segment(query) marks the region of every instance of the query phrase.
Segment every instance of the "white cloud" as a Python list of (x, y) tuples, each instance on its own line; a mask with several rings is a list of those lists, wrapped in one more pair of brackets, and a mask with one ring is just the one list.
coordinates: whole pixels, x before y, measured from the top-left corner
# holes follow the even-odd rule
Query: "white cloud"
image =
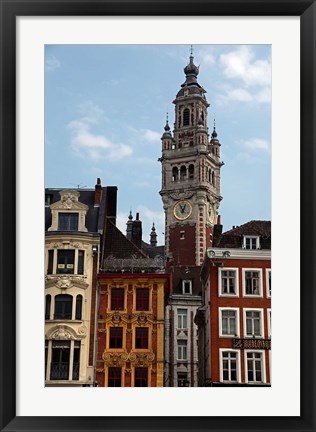
[(104, 135), (94, 133), (91, 130), (92, 125), (98, 124), (103, 117), (103, 110), (91, 102), (87, 102), (78, 107), (79, 111), (85, 116), (78, 120), (74, 120), (69, 123), (68, 127), (71, 131), (72, 135), (71, 142), (72, 148), (79, 157), (91, 159), (95, 161), (102, 159), (120, 160), (131, 155), (133, 151), (131, 147), (125, 144), (119, 143), (115, 143), (109, 139)]
[(258, 138), (252, 138), (252, 139), (240, 141), (240, 145), (246, 149), (252, 152), (261, 151), (269, 153), (270, 151), (270, 143), (266, 140)]
[(253, 101), (253, 96), (246, 90), (242, 88), (230, 88), (225, 90), (225, 94), (219, 95), (217, 100), (221, 103), (226, 103), (234, 101), (235, 102), (249, 102)]
[(150, 142), (155, 142), (160, 141), (161, 137), (162, 134), (152, 130), (148, 129), (143, 129), (142, 128), (141, 133), (144, 139)]
[(53, 55), (47, 55), (45, 61), (45, 69), (48, 71), (52, 71), (57, 69), (61, 67), (61, 64), (59, 60)]
[(271, 85), (271, 63), (267, 60), (256, 60), (252, 49), (248, 46), (239, 46), (236, 50), (226, 54), (222, 54), (220, 57), (220, 65), (223, 69), (224, 74), (228, 78), (238, 78), (242, 80), (247, 87), (256, 85), (263, 86), (267, 86)]

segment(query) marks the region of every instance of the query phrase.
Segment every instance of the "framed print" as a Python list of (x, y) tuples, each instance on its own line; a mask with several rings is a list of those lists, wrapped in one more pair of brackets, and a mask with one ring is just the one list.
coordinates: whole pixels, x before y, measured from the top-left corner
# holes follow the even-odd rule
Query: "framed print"
[[(315, 365), (314, 227), (315, 159), (315, 2), (229, 1), (175, 2), (44, 1), (40, 2), (1, 0), (1, 256), (1, 290), (0, 423), (2, 431), (47, 430), (150, 430), (280, 430), (315, 431)], [(194, 220), (216, 227), (222, 225), (218, 214), (220, 154), (229, 151), (220, 142), (217, 111), (209, 122), (211, 158), (203, 159), (208, 107), (204, 88), (196, 82), (199, 69), (196, 53), (208, 46), (216, 47), (204, 57), (215, 68), (224, 66), (227, 77), (242, 73), (241, 68), (253, 62), (242, 89), (218, 81), (226, 118), (232, 101), (250, 102), (252, 83), (263, 83), (256, 95), (257, 100), (271, 103), (271, 139), (242, 142), (245, 148), (251, 145), (272, 155), (272, 176), (269, 168), (262, 174), (272, 191), (272, 262), (263, 245), (271, 240), (265, 231), (270, 223), (261, 223), (262, 233), (241, 233), (239, 225), (228, 232), (230, 243), (235, 232), (241, 248), (235, 262), (229, 245), (213, 247), (200, 235), (196, 253), (200, 268), (194, 277), (188, 276), (194, 267), (180, 250), (189, 241)], [(116, 259), (109, 251), (94, 279), (95, 258), (101, 248), (100, 232), (118, 236), (110, 206), (103, 205), (100, 197), (101, 183), (98, 174), (91, 204), (81, 178), (72, 180), (66, 150), (55, 141), (64, 139), (58, 130), (67, 127), (74, 157), (100, 159), (100, 149), (107, 152), (101, 173), (107, 183), (135, 173), (126, 161), (135, 149), (133, 139), (141, 150), (143, 133), (148, 143), (158, 141), (163, 176), (161, 192), (167, 223), (161, 228), (158, 219), (151, 221), (150, 246), (155, 247), (158, 232), (167, 231), (169, 253), (164, 270), (158, 270), (151, 285), (149, 273), (140, 266), (142, 242), (123, 263), (133, 268), (115, 273)], [(186, 80), (175, 99), (175, 136), (171, 139), (169, 108), (161, 132), (140, 122), (151, 106), (150, 92), (141, 100), (142, 83), (158, 89), (155, 105), (165, 102), (160, 89), (171, 76), (170, 62), (158, 60), (159, 50), (171, 46), (170, 59), (185, 46), (189, 60), (184, 70)], [(196, 279), (214, 291), (219, 315), (212, 315), (209, 337), (219, 334), (223, 344), (216, 348), (220, 367), (210, 380), (201, 353), (205, 349), (203, 329), (203, 308), (188, 309), (195, 300)], [(175, 317), (175, 336), (167, 347), (175, 353), (161, 365), (157, 360), (166, 341), (167, 318), (160, 318), (165, 294), (172, 287), (175, 296), (167, 313)], [(117, 114), (109, 120), (91, 95), (97, 93), (89, 79), (106, 85), (118, 99), (116, 107), (100, 90), (99, 99)], [(90, 204), (93, 213), (102, 208), (107, 222), (88, 231), (84, 222)], [(236, 193), (236, 206), (251, 206), (250, 185), (260, 173), (250, 170), (244, 188), (249, 200)], [(134, 221), (126, 216), (128, 247), (139, 240), (139, 213)], [(200, 151), (171, 163), (173, 150), (191, 152), (191, 126)], [(144, 48), (152, 52), (154, 47), (157, 58), (147, 57), (157, 70), (154, 80), (148, 81)], [(198, 172), (205, 176), (203, 187), (172, 188), (177, 181), (195, 181)], [(86, 311), (90, 302), (97, 306), (89, 344)], [(47, 221), (43, 216), (44, 177), (53, 172), (54, 186), (45, 192)], [(130, 140), (115, 139), (113, 133), (124, 124), (129, 126)], [(54, 81), (48, 71), (60, 71), (62, 64), (67, 70), (67, 80)], [(246, 123), (236, 118), (231, 122), (236, 142)], [(202, 262), (218, 268), (217, 276), (208, 280)], [(246, 171), (245, 152), (233, 158), (240, 170)], [(196, 378), (186, 365), (196, 350)], [(128, 74), (120, 82), (115, 67), (119, 60)], [(96, 129), (101, 115), (110, 134), (104, 136)], [(188, 346), (188, 335), (192, 319), (199, 330)], [(108, 202), (116, 202), (115, 187), (105, 187)], [(75, 87), (83, 75), (78, 57), (92, 73)], [(77, 103), (78, 117), (68, 117), (73, 99)], [(125, 111), (126, 103), (135, 100), (135, 112)], [(101, 56), (110, 74), (100, 74)], [(255, 118), (247, 115), (254, 132), (258, 130)], [(177, 296), (177, 288), (186, 298), (185, 308)], [(82, 235), (69, 238), (69, 231), (81, 231)], [(124, 169), (113, 168), (119, 156)], [(68, 180), (79, 183), (60, 190)], [(99, 173), (101, 168), (96, 162), (90, 172)], [(95, 297), (89, 297), (90, 284), (95, 286)], [(255, 116), (267, 115), (261, 105)], [(205, 306), (214, 302), (203, 293)], [(90, 94), (83, 105), (79, 94)], [(143, 169), (143, 184), (151, 181)], [(209, 83), (218, 79), (215, 73), (207, 78)], [(275, 290), (271, 299), (271, 271)], [(273, 339), (271, 343), (271, 314), (273, 314)], [(62, 170), (68, 174), (58, 185)], [(255, 59), (255, 49), (265, 54)], [(238, 259), (246, 263), (238, 271)], [(44, 323), (46, 346), (42, 346)], [(83, 371), (82, 358), (89, 366)], [(100, 62), (92, 60), (92, 50)], [(186, 96), (193, 102), (182, 104)], [(152, 270), (154, 259), (146, 264)], [(55, 122), (45, 121), (48, 114)], [(94, 218), (85, 221), (93, 226)], [(253, 262), (256, 253), (261, 261)], [(176, 247), (178, 264), (174, 260)]]

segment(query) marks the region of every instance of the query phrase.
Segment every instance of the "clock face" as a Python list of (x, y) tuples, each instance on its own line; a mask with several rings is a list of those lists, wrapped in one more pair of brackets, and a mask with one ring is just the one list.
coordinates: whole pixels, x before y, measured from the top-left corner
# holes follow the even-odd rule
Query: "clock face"
[(174, 206), (174, 210), (173, 212), (175, 217), (179, 220), (184, 220), (190, 217), (190, 216), (192, 212), (192, 206), (190, 202), (185, 200), (180, 200), (182, 201), (178, 201)]

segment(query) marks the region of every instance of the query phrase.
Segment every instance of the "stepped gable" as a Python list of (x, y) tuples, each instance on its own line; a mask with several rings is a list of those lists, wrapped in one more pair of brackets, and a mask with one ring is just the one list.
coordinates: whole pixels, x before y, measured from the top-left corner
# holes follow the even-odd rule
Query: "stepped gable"
[(253, 220), (242, 225), (235, 227), (230, 230), (223, 233), (215, 237), (213, 243), (213, 247), (228, 248), (241, 248), (243, 243), (243, 238), (245, 235), (254, 236), (260, 236), (260, 241), (261, 249), (271, 249), (271, 221)]

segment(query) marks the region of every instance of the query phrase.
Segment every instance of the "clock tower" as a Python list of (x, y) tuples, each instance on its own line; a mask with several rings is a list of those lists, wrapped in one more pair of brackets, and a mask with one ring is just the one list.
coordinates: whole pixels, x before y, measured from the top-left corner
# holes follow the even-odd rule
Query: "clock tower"
[(211, 136), (209, 134), (207, 119), (207, 112), (209, 105), (205, 96), (206, 91), (197, 81), (199, 67), (194, 64), (194, 59), (191, 51), (189, 62), (184, 69), (185, 80), (175, 98), (175, 116), (174, 129), (172, 134), (167, 117), (167, 120), (162, 138), (162, 155), (160, 159), (162, 166), (162, 188), (160, 192), (163, 202), (165, 217), (165, 256), (175, 267), (190, 266), (201, 266), (203, 262), (206, 248), (211, 247), (213, 226), (217, 223), (218, 208), (221, 200), (220, 191), (220, 170), (223, 163), (220, 159), (220, 143), (218, 139), (215, 124)]

